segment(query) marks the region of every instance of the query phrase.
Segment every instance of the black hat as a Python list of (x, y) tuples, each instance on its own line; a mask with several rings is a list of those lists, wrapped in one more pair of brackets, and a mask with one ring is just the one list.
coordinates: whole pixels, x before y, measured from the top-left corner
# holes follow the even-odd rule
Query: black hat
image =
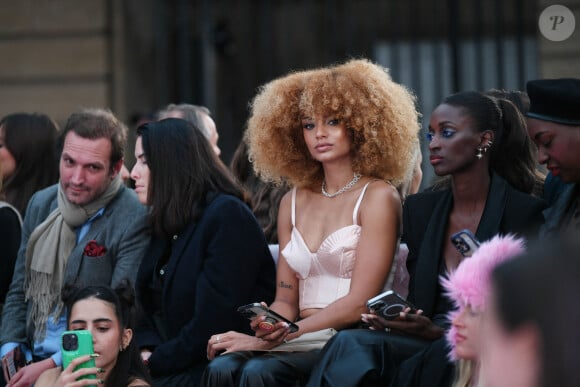
[(560, 79), (546, 79), (527, 81), (527, 91), (530, 101), (530, 109), (526, 115), (531, 118), (554, 122), (567, 125), (580, 125), (580, 79), (568, 78)]

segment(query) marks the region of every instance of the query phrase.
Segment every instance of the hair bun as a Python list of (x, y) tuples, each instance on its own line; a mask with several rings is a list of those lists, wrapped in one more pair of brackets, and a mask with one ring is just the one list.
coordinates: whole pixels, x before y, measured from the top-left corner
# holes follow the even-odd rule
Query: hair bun
[(125, 278), (126, 279), (122, 279), (115, 289), (114, 288), (115, 292), (121, 301), (129, 307), (133, 307), (135, 304), (135, 292), (134, 288), (129, 279)]

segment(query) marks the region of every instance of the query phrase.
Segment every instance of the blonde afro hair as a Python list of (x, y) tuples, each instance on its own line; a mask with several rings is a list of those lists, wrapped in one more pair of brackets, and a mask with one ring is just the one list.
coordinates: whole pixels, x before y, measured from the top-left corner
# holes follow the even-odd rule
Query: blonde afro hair
[(272, 81), (262, 86), (251, 105), (251, 114), (245, 136), (256, 173), (266, 180), (275, 182), (288, 181), (292, 186), (312, 188), (318, 187), (323, 179), (322, 164), (312, 158), (304, 140), (301, 119), (321, 114), (330, 115), (343, 122), (352, 135), (353, 141), (352, 153), (353, 170), (364, 175), (390, 181), (395, 185), (402, 183), (412, 170), (414, 154), (418, 142), (419, 118), (413, 94), (403, 86), (394, 82), (386, 69), (363, 59), (349, 61), (343, 64), (302, 72), (295, 72)]

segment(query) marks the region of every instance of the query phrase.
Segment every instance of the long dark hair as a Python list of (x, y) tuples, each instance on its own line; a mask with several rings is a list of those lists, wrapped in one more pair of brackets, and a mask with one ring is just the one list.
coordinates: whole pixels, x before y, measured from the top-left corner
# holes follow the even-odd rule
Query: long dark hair
[(230, 164), (230, 168), (233, 174), (251, 195), (251, 208), (266, 237), (269, 244), (278, 244), (277, 225), (277, 220), (279, 205), (283, 196), (290, 188), (285, 184), (276, 184), (264, 181), (255, 174), (252, 163), (249, 158), (247, 144), (243, 139), (238, 146), (234, 154)]
[(580, 245), (577, 241), (561, 239), (540, 241), (521, 257), (506, 262), (495, 268), (491, 277), (494, 291), (494, 299), (500, 324), (508, 333), (530, 324), (537, 328), (540, 336), (539, 357), (541, 364), (540, 380), (538, 385), (543, 387), (556, 386), (563, 387), (580, 385), (580, 370), (578, 366), (580, 334), (580, 309), (577, 302), (580, 296)]
[(480, 132), (491, 130), (494, 134), (493, 145), (490, 150), (490, 168), (506, 180), (515, 188), (526, 193), (531, 193), (534, 189), (536, 182), (536, 160), (533, 145), (527, 133), (525, 119), (513, 103), (503, 98), (497, 98), (473, 91), (467, 91), (454, 94), (447, 97), (442, 103), (453, 106), (463, 108), (467, 115), (471, 117), (476, 131)]
[(16, 168), (14, 174), (6, 179), (3, 189), (5, 200), (18, 209), (24, 217), (27, 204), (32, 195), (37, 191), (56, 183), (58, 179), (58, 157), (57, 146), (58, 126), (51, 118), (44, 114), (38, 113), (16, 113), (5, 116), (0, 122), (0, 126), (4, 131), (4, 144), (15, 160)]
[(198, 218), (210, 199), (209, 193), (225, 193), (246, 201), (246, 196), (243, 189), (235, 180), (228, 169), (215, 154), (201, 131), (186, 120), (170, 118), (160, 121), (147, 123), (137, 128), (137, 135), (141, 136), (144, 155), (149, 169), (148, 203), (151, 207), (150, 219), (154, 232), (160, 236), (169, 236), (180, 232), (192, 221)]
[[(135, 295), (135, 291), (128, 279), (123, 279), (115, 289), (105, 286), (91, 286), (83, 287), (66, 285), (63, 289), (62, 294), (62, 298), (67, 308), (68, 313), (67, 320), (70, 320), (70, 315), (72, 308), (76, 302), (91, 298), (95, 298), (113, 305), (115, 312), (120, 324), (120, 332), (124, 329), (130, 329), (135, 330), (137, 316)], [(132, 380), (139, 379), (147, 381), (152, 385), (152, 381), (139, 353), (134, 334), (133, 338), (125, 349), (119, 352), (116, 364), (109, 374), (106, 383), (109, 386), (127, 386)]]
[(525, 116), (529, 110), (530, 106), (530, 101), (528, 96), (526, 92), (517, 90), (494, 89), (490, 89), (485, 92), (486, 95), (491, 96), (497, 98), (502, 98), (508, 100), (513, 103), (516, 108)]

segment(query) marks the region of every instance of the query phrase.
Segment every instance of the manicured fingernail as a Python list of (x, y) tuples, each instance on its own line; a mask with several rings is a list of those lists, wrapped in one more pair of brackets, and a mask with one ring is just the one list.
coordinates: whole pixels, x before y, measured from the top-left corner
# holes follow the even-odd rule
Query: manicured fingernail
[(105, 370), (102, 368), (97, 368), (97, 372), (99, 373), (103, 373)]
[(98, 384), (105, 384), (105, 381), (103, 379), (99, 379), (97, 380)]
[(91, 354), (89, 356), (93, 358), (99, 357), (100, 355), (96, 353)]

